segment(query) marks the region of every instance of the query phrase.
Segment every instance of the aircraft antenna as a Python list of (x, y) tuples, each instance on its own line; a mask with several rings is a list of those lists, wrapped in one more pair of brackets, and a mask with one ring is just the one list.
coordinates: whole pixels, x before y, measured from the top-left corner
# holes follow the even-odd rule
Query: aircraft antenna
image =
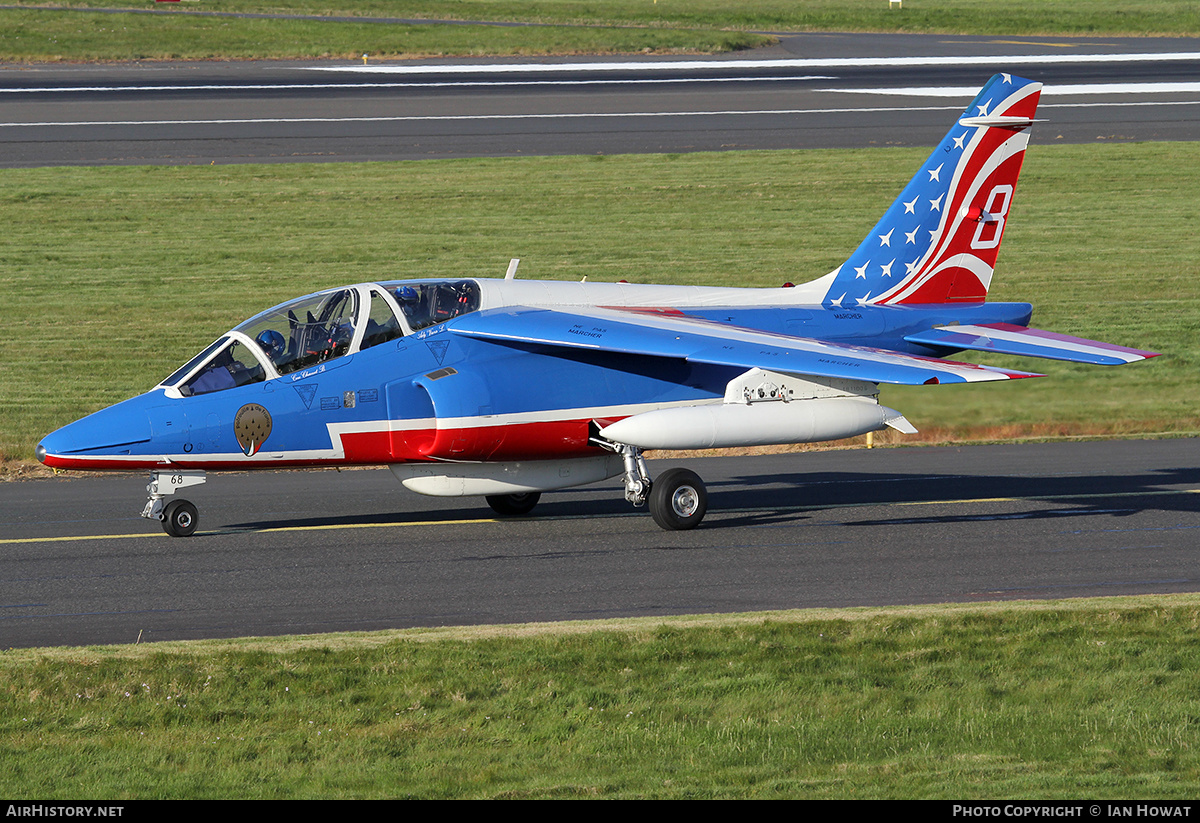
[(520, 260), (519, 258), (511, 258), (505, 277), (505, 280), (513, 280), (515, 276)]

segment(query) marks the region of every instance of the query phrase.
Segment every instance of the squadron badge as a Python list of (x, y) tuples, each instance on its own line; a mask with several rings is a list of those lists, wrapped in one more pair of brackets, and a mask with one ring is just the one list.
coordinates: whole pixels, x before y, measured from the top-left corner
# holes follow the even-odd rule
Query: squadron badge
[(253, 403), (245, 405), (239, 409), (234, 418), (234, 431), (236, 439), (244, 454), (249, 457), (255, 455), (272, 431), (272, 420), (268, 411), (260, 405)]

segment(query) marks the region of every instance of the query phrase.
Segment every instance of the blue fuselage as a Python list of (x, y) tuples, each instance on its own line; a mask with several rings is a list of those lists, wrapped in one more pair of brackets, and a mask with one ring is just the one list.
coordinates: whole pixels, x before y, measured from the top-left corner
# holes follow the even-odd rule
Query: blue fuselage
[[(46, 436), (38, 453), (51, 467), (103, 469), (168, 468), (238, 469), (304, 465), (379, 464), (443, 460), (485, 461), (546, 459), (595, 453), (589, 439), (595, 421), (613, 421), (644, 410), (716, 399), (743, 369), (633, 354), (476, 339), (456, 333), (455, 318), (292, 372), (220, 390), (184, 397), (164, 386), (98, 412)], [(905, 342), (905, 335), (954, 323), (1027, 323), (1032, 310), (1028, 304), (992, 304), (831, 308), (817, 306), (684, 308), (684, 316), (770, 333), (942, 358), (950, 351)]]

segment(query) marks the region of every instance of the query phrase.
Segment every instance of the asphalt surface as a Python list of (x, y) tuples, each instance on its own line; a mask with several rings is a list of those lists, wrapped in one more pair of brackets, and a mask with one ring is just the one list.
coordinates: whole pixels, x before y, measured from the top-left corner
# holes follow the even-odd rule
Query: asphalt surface
[(676, 58), (456, 61), (276, 63), (267, 62), (0, 67), (0, 166), (404, 160), (450, 157), (636, 153), (935, 144), (951, 119), (994, 72), (1013, 72), (1046, 84), (1032, 143), (1195, 139), (1200, 132), (1200, 51), (1193, 40), (997, 38), (814, 34), (788, 36), (770, 50), (703, 60)]
[(170, 538), (140, 516), (146, 479), (132, 476), (0, 483), (0, 647), (66, 645), (697, 613), (1195, 591), (1200, 580), (1195, 556), (1200, 524), (1200, 440), (1165, 440), (938, 448), (899, 448), (659, 462), (651, 472), (682, 464), (698, 472), (710, 486), (710, 514), (694, 532), (665, 532), (624, 501), (618, 481), (545, 495), (531, 517), (499, 521), (480, 500), (424, 498), (407, 492), (384, 470), (292, 472), (220, 475), (187, 495), (200, 509), (201, 531), (191, 538)]
[[(710, 515), (696, 532), (666, 533), (624, 502), (617, 482), (546, 495), (533, 518), (497, 522), (482, 501), (422, 498), (403, 491), (385, 471), (303, 472), (219, 476), (187, 496), (200, 506), (201, 534), (176, 541), (140, 517), (146, 478), (124, 476), (0, 484), (0, 648), (743, 610), (1196, 591), (1193, 535), (1200, 524), (1200, 441), (1174, 440), (939, 449), (895, 449), (688, 461), (710, 483)], [(444, 60), (418, 72), (352, 72), (327, 64), (153, 64), (122, 66), (0, 67), (0, 166), (369, 160), (489, 155), (932, 144), (992, 71), (1012, 71), (1047, 83), (1032, 141), (1197, 140), (1200, 64), (1192, 41), (957, 38), (810, 35), (786, 39), (768, 54), (736, 55), (715, 66), (617, 67), (511, 68), (517, 61), (480, 61), (460, 70)], [(1106, 63), (1107, 55), (1153, 53), (1160, 57)], [(762, 57), (823, 62), (753, 65)], [(856, 54), (877, 62), (853, 66), (842, 59)]]

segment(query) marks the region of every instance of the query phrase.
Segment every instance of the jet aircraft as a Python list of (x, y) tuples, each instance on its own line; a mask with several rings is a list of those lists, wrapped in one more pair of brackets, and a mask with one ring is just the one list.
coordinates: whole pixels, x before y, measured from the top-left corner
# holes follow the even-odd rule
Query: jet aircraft
[(944, 359), (956, 351), (971, 350), (1098, 364), (1124, 364), (1155, 354), (1029, 328), (1030, 304), (985, 302), (1018, 179), (1042, 84), (1005, 74), (990, 79), (865, 239), (839, 268), (805, 285), (754, 289), (518, 280), (513, 265), (504, 279), (459, 278), (365, 283), (322, 291), (270, 308), (227, 332), (148, 392), (77, 421), (45, 437), (36, 452), (46, 465), (67, 470), (149, 470), (147, 518), (160, 520), (167, 534), (186, 537), (197, 529), (198, 509), (175, 492), (205, 482), (208, 471), (386, 464), (405, 487), (430, 496), (481, 496), (500, 514), (527, 514), (543, 492), (624, 476), (625, 496), (668, 530), (698, 526), (708, 507), (704, 482), (691, 471), (674, 467), (651, 481), (643, 456), (644, 450), (718, 448), (837, 440), (884, 429), (916, 431), (901, 413), (878, 404), (879, 384), (927, 385), (1006, 380), (1039, 375)]

